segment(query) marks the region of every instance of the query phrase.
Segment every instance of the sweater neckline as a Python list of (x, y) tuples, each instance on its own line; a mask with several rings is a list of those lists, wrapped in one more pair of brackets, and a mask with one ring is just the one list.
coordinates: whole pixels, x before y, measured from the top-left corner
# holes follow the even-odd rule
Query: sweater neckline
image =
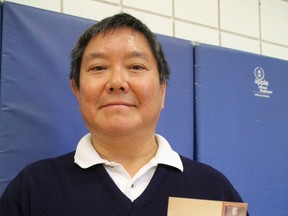
[(159, 189), (161, 182), (164, 178), (166, 174), (165, 165), (158, 165), (158, 166), (150, 182), (142, 194), (132, 202), (125, 194), (123, 194), (109, 175), (103, 166), (100, 166), (99, 168), (100, 179), (105, 189), (107, 190), (108, 194), (112, 196), (121, 206), (125, 207), (129, 211), (137, 209), (141, 207), (147, 203)]

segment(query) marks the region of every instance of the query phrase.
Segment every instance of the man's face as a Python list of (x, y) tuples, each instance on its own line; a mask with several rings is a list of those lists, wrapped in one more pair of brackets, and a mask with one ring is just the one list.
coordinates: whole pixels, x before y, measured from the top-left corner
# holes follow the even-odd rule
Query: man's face
[(154, 133), (161, 111), (164, 106), (164, 102), (166, 89), (166, 83), (160, 84), (157, 64), (146, 39), (142, 34), (127, 28), (121, 28), (115, 31), (97, 35), (88, 44), (83, 55), (80, 71), (79, 90), (73, 81), (71, 81), (72, 88), (78, 100), (80, 109), (85, 122), (91, 133), (97, 135), (107, 135), (111, 136), (126, 135), (133, 133)]

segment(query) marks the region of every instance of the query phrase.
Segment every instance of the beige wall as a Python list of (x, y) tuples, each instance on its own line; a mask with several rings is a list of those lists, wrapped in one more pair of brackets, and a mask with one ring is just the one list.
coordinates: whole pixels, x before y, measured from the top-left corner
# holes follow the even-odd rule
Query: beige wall
[(105, 17), (120, 12), (126, 12), (136, 16), (146, 23), (154, 32), (185, 39), (195, 42), (205, 43), (220, 46), (241, 50), (288, 60), (288, 0), (10, 0), (10, 2), (14, 2), (40, 8), (95, 20), (100, 20)]

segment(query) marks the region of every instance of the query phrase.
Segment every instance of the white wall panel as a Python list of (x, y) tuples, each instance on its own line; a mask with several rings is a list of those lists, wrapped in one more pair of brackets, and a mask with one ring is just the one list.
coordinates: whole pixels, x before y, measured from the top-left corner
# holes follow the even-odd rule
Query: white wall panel
[(288, 48), (266, 43), (262, 43), (262, 54), (267, 56), (271, 56), (276, 58), (285, 59), (283, 60), (288, 60)]
[(123, 0), (123, 3), (124, 7), (127, 6), (132, 7), (151, 12), (169, 16), (172, 16), (172, 0), (144, 0), (146, 1), (140, 0)]
[(281, 44), (285, 44), (288, 45), (288, 1), (278, 0), (261, 0), (261, 10), (262, 32), (262, 39)]
[(201, 26), (193, 25), (194, 24), (185, 23), (180, 21), (176, 21), (175, 24), (175, 35), (176, 37), (186, 39), (194, 42), (198, 42), (210, 44), (215, 45), (219, 45), (219, 35), (217, 30), (215, 30)]
[(94, 1), (73, 0), (63, 0), (63, 13), (64, 13), (85, 18), (95, 20), (100, 20), (108, 16), (110, 16), (119, 12), (120, 12), (120, 7), (117, 5), (113, 5), (105, 3), (102, 3)]
[[(120, 4), (121, 0), (105, 0), (105, 2), (109, 2), (115, 4)], [(92, 1), (93, 1), (94, 0), (92, 0)]]
[(9, 2), (12, 2), (29, 6), (39, 8), (48, 10), (57, 12), (61, 12), (61, 1), (59, 0), (26, 0), (9, 0)]
[(215, 27), (219, 26), (218, 25), (218, 4), (217, 0), (207, 0), (203, 1), (197, 0), (174, 0), (175, 4), (175, 17), (178, 18), (183, 19), (210, 26)]
[(259, 13), (258, 0), (220, 0), (220, 7), (221, 29), (227, 30), (233, 32), (239, 33), (250, 36), (255, 37), (259, 37)]
[(170, 18), (166, 18), (147, 13), (136, 11), (138, 10), (124, 9), (123, 11), (132, 15), (136, 17), (146, 24), (153, 32), (170, 36), (174, 35), (173, 34), (173, 26)]
[(221, 33), (221, 46), (234, 49), (241, 50), (258, 54), (260, 54), (260, 45), (259, 40), (255, 40), (230, 34), (228, 33)]

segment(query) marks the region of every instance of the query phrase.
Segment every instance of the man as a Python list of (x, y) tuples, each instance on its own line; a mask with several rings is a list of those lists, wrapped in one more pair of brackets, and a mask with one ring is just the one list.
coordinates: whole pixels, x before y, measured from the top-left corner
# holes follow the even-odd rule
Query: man
[(155, 135), (155, 129), (165, 100), (166, 84), (169, 77), (169, 70), (161, 46), (152, 32), (142, 23), (137, 19), (127, 14), (119, 14), (105, 19), (89, 28), (80, 38), (72, 52), (71, 75), (71, 86), (78, 100), (81, 113), (90, 133), (85, 136), (79, 141), (76, 151), (60, 157), (37, 162), (28, 166), (13, 180), (4, 193), (0, 201), (0, 216), (34, 215), (38, 216), (108, 215), (135, 215), (139, 216), (162, 215), (167, 215), (168, 197), (179, 197), (242, 202), (239, 195), (230, 183), (222, 174), (210, 167), (190, 160), (178, 155), (164, 138), (159, 135)]

